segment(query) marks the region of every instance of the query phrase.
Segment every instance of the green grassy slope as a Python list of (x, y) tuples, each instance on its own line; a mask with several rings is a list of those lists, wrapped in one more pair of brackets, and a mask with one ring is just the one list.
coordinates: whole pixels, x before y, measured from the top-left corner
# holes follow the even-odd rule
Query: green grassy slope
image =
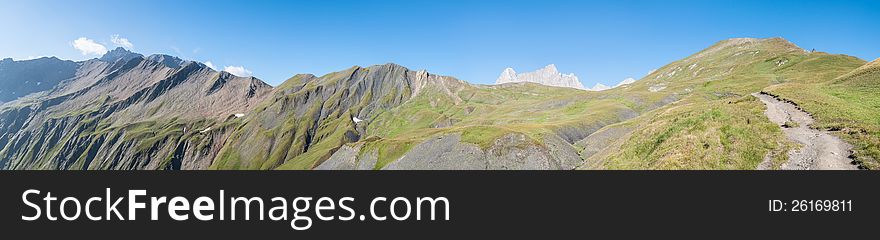
[(453, 133), (461, 133), (462, 142), (475, 144), (486, 149), (497, 139), (511, 133), (520, 133), (525, 135), (535, 144), (542, 145), (546, 134), (583, 137), (602, 126), (623, 120), (638, 113), (633, 102), (628, 99), (604, 96), (598, 93), (566, 88), (550, 87), (536, 84), (526, 83), (495, 86), (467, 86), (451, 94), (425, 89), (422, 94), (402, 105), (380, 114), (369, 127), (367, 133), (371, 136), (375, 136), (376, 140), (368, 143), (362, 151), (369, 152), (375, 149), (379, 149), (379, 160), (376, 168), (380, 168), (399, 157), (411, 147), (431, 137)]
[(769, 86), (786, 83), (810, 84), (839, 76), (861, 65), (863, 61), (852, 57), (819, 53), (808, 53), (783, 39), (773, 38), (769, 39), (734, 39), (722, 41), (694, 55), (666, 66), (637, 82), (643, 85), (664, 86), (666, 90), (687, 92), (687, 96), (680, 101), (625, 123), (635, 126), (631, 133), (616, 141), (605, 150), (591, 157), (589, 161), (599, 162), (588, 168), (633, 169), (754, 169), (767, 157), (774, 167), (785, 161), (784, 151), (793, 146), (785, 140), (778, 127), (768, 121), (763, 114), (764, 105), (748, 94), (760, 91)]
[[(845, 72), (838, 77), (822, 76), (810, 82), (790, 82), (770, 87), (766, 91), (785, 99), (793, 101), (806, 111), (812, 114), (817, 121), (816, 128), (825, 129), (835, 131), (845, 140), (854, 146), (854, 153), (852, 157), (864, 167), (872, 169), (880, 169), (880, 123), (880, 60), (876, 60), (849, 72)], [(847, 67), (855, 66), (859, 61), (852, 60)]]
[(387, 64), (368, 67), (353, 67), (347, 70), (318, 77), (310, 75), (298, 75), (287, 81), (276, 89), (274, 95), (263, 102), (248, 116), (227, 142), (212, 165), (212, 169), (311, 169), (318, 165), (344, 144), (358, 141), (366, 138), (360, 133), (364, 130), (354, 122), (352, 118), (371, 119), (382, 111), (401, 104), (410, 98), (423, 81), (445, 78), (421, 72), (411, 71), (395, 64)]
[[(402, 156), (414, 146), (431, 137), (451, 133), (461, 133), (462, 141), (486, 148), (499, 138), (510, 133), (522, 133), (529, 137), (533, 143), (541, 145), (545, 134), (555, 134), (581, 138), (602, 126), (632, 117), (645, 108), (626, 98), (567, 88), (550, 87), (536, 84), (512, 84), (497, 86), (473, 85), (447, 77), (432, 76), (418, 81), (408, 69), (406, 74), (394, 75), (397, 70), (388, 67), (403, 68), (395, 65), (379, 65), (366, 68), (354, 68), (346, 71), (308, 79), (292, 79), (278, 88), (275, 95), (256, 108), (234, 134), (211, 167), (217, 169), (311, 169), (325, 160), (342, 145), (357, 141), (365, 142), (363, 153), (377, 151), (379, 159), (376, 168), (380, 168)], [(354, 115), (367, 121), (359, 126), (352, 121)], [(653, 99), (637, 99), (642, 102), (653, 102)], [(349, 138), (355, 131), (358, 137)], [(366, 89), (357, 94), (355, 89)]]
[[(594, 133), (616, 128), (627, 129), (610, 137), (610, 144), (596, 154), (582, 155), (587, 169), (754, 169), (765, 160), (774, 168), (786, 161), (786, 151), (796, 146), (786, 140), (778, 126), (770, 122), (763, 113), (765, 106), (750, 94), (762, 91), (780, 92), (790, 86), (793, 94), (807, 95), (837, 89), (853, 96), (826, 94), (842, 99), (839, 107), (848, 104), (865, 105), (839, 118), (858, 122), (867, 133), (852, 141), (864, 143), (863, 152), (870, 155), (874, 131), (869, 124), (877, 101), (865, 96), (877, 86), (863, 79), (867, 74), (853, 73), (844, 78), (838, 78), (864, 64), (862, 60), (847, 56), (808, 52), (781, 38), (765, 39), (733, 39), (722, 41), (698, 53), (665, 66), (632, 84), (602, 92), (592, 92), (524, 83), (484, 86), (410, 70), (391, 64), (362, 68), (358, 67), (320, 77), (298, 75), (275, 90), (275, 94), (254, 110), (233, 133), (212, 165), (213, 169), (310, 169), (320, 164), (344, 144), (362, 144), (360, 155), (377, 153), (378, 160), (374, 168), (380, 169), (405, 155), (415, 146), (429, 139), (452, 133), (460, 134), (461, 141), (487, 149), (503, 136), (514, 133), (526, 136), (531, 145), (542, 146), (549, 135), (557, 136), (583, 150), (585, 146), (574, 144)], [(354, 123), (353, 116), (362, 119), (364, 123)]]

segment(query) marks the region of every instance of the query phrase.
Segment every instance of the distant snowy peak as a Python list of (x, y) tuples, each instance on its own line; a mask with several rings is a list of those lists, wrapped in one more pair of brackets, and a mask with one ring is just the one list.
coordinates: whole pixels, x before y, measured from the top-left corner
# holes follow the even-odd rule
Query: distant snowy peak
[(616, 85), (615, 84), (614, 88), (634, 83), (636, 80), (632, 78), (627, 78), (625, 79)]
[(577, 77), (573, 73), (567, 74), (563, 74), (559, 72), (554, 64), (549, 65), (536, 71), (517, 74), (515, 70), (511, 68), (506, 68), (496, 80), (496, 84), (512, 83), (517, 82), (530, 82), (544, 85), (562, 87), (566, 87), (580, 89), (585, 89)]
[(506, 68), (499, 77), (496, 81), (496, 84), (509, 83), (513, 82), (517, 82), (517, 76), (515, 71), (511, 68)]
[(565, 87), (593, 91), (603, 91), (631, 84), (636, 82), (636, 80), (632, 78), (627, 78), (612, 87), (599, 83), (591, 88), (586, 88), (582, 85), (577, 76), (572, 73), (567, 74), (563, 74), (559, 72), (555, 64), (550, 64), (541, 69), (532, 72), (518, 73), (512, 68), (505, 68), (496, 80), (496, 84), (523, 82), (531, 82), (550, 86)]
[(597, 83), (594, 87), (586, 89), (586, 90), (593, 91), (602, 91), (611, 89), (631, 84), (635, 82), (636, 82), (636, 80), (632, 78), (627, 78), (622, 81), (616, 85), (612, 87), (610, 87), (600, 83)]
[(602, 91), (606, 90), (611, 89), (611, 88), (603, 84), (599, 83), (598, 83), (593, 87), (586, 90), (595, 91)]

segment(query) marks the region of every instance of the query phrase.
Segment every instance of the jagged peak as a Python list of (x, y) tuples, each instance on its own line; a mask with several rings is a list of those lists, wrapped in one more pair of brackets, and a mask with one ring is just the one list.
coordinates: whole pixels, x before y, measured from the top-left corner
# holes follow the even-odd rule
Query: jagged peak
[(218, 78), (223, 79), (224, 79), (234, 78), (238, 76), (235, 76), (235, 75), (225, 71), (219, 71), (218, 74)]
[(612, 88), (608, 86), (601, 83), (598, 83), (595, 85), (591, 88), (587, 89), (587, 90), (592, 91), (602, 91), (607, 90)]
[(558, 70), (555, 64), (550, 64), (546, 66), (541, 70), (543, 70), (547, 72), (554, 73), (558, 73)]
[(530, 82), (537, 83), (549, 86), (566, 87), (580, 89), (584, 89), (583, 85), (574, 73), (563, 74), (559, 72), (555, 64), (550, 64), (533, 72), (517, 73), (511, 68), (507, 68), (499, 75), (494, 84), (501, 84), (519, 82)]
[(178, 68), (182, 66), (183, 64), (187, 62), (177, 57), (171, 56), (172, 55), (160, 54), (152, 54), (145, 58), (148, 60), (161, 63), (165, 65), (166, 66), (173, 68)]
[[(205, 68), (210, 71), (218, 71), (210, 67), (204, 63), (196, 61), (186, 61), (189, 63), (193, 63), (198, 65), (203, 68)], [(223, 71), (219, 71), (217, 72), (221, 72)]]
[(388, 68), (392, 69), (397, 68), (402, 68), (406, 70), (411, 70), (399, 64), (389, 62), (389, 63), (373, 65), (365, 68), (370, 69), (375, 69)]
[(116, 48), (110, 51), (111, 52), (115, 52), (130, 53), (134, 53), (122, 47), (116, 47)]
[(99, 60), (112, 63), (120, 60), (127, 61), (136, 58), (142, 58), (143, 55), (136, 53), (132, 52), (121, 47), (117, 47), (103, 55)]
[(182, 61), (184, 61), (183, 60), (177, 57), (171, 55), (163, 54), (152, 54), (148, 56), (145, 58), (150, 59), (161, 59), (165, 58), (176, 59)]

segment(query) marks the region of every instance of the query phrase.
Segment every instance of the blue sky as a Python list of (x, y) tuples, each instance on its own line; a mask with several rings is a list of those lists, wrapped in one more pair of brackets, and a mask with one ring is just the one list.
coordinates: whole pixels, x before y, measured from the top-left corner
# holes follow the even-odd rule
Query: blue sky
[(870, 60), (880, 57), (880, 1), (551, 1), (547, 0), (515, 1), (448, 0), (444, 1), (231, 1), (14, 1), (0, 0), (0, 58), (24, 59), (41, 56), (57, 56), (63, 59), (81, 60), (95, 57), (73, 48), (75, 40), (85, 38), (110, 49), (129, 41), (134, 51), (146, 54), (164, 53), (204, 62), (210, 61), (215, 67), (240, 66), (267, 82), (276, 85), (297, 73), (324, 74), (357, 65), (364, 66), (394, 62), (408, 67), (456, 77), (474, 83), (492, 84), (504, 68), (513, 67), (519, 72), (531, 71), (553, 62), (564, 73), (575, 73), (587, 87), (599, 83), (612, 85), (628, 77), (640, 78), (653, 69), (696, 52), (720, 40), (735, 37), (783, 37), (804, 48), (851, 55)]

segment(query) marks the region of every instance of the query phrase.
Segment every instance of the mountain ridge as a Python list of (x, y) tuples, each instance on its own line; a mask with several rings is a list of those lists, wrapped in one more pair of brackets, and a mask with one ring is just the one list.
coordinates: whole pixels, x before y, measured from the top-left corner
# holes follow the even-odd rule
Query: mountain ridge
[(271, 86), (256, 79), (228, 76), (192, 62), (173, 68), (165, 63), (150, 60), (126, 51), (112, 54), (104, 60), (115, 60), (111, 63), (96, 58), (81, 62), (72, 78), (60, 81), (59, 85), (33, 98), (4, 104), (0, 114), (0, 167), (7, 169), (204, 169), (213, 159), (209, 149), (202, 146), (225, 140), (222, 134), (213, 135), (199, 134), (193, 130), (213, 126), (219, 129), (230, 116), (243, 112), (271, 91)]

